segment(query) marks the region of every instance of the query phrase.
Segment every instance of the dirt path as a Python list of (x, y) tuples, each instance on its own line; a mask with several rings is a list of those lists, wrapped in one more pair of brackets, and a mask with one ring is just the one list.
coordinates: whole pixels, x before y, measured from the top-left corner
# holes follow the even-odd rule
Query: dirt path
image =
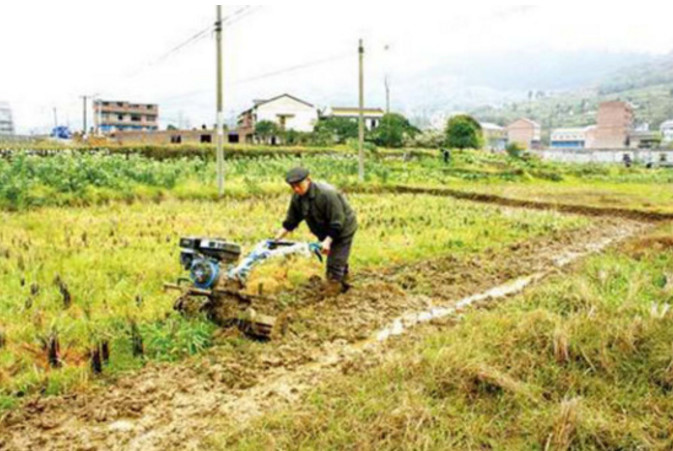
[(447, 196), (463, 200), (511, 207), (558, 211), (563, 213), (578, 214), (588, 216), (620, 218), (644, 221), (665, 221), (673, 219), (673, 213), (604, 206), (597, 206), (524, 199), (507, 197), (495, 194), (482, 193), (473, 191), (448, 188), (428, 188), (398, 185), (382, 189), (387, 192), (400, 193), (425, 194), (439, 196)]
[(241, 427), (262, 413), (294, 401), (330, 374), (353, 371), (377, 364), (394, 345), (394, 340), (381, 340), (401, 332), (397, 324), (407, 331), (426, 321), (428, 312), (441, 312), (447, 317), (457, 307), (512, 294), (588, 253), (599, 251), (611, 243), (644, 231), (647, 225), (630, 220), (601, 218), (589, 229), (567, 232), (512, 245), (465, 261), (447, 257), (360, 275), (351, 291), (334, 299), (318, 300), (309, 291), (299, 291), (289, 315), (289, 328), (285, 337), (255, 348), (254, 352), (220, 358), (216, 348), (197, 359), (179, 364), (167, 365), (152, 364), (110, 386), (98, 388), (89, 393), (50, 398), (35, 398), (4, 418), (0, 427), (0, 448), (5, 449), (193, 449), (218, 430), (221, 421)]

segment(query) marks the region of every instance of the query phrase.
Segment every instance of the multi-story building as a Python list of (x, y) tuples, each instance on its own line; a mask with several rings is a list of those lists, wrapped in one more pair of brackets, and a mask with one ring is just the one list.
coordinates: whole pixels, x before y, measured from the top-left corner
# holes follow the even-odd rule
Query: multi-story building
[(540, 147), (541, 141), (541, 126), (536, 122), (526, 118), (520, 118), (507, 126), (507, 137), (508, 143), (516, 143), (526, 149), (536, 149)]
[(158, 105), (154, 104), (145, 104), (131, 103), (124, 101), (118, 101), (96, 100), (94, 103), (94, 122), (96, 129), (103, 133), (109, 133), (117, 131), (151, 131), (158, 130)]
[(0, 102), (0, 136), (7, 136), (14, 135), (14, 127), (12, 118), (12, 114), (11, 110), (9, 106), (6, 102)]
[(595, 142), (592, 147), (608, 149), (609, 148), (626, 148), (630, 146), (629, 135), (633, 129), (634, 116), (632, 107), (627, 102), (617, 101), (609, 101), (600, 103), (597, 115), (596, 136)]

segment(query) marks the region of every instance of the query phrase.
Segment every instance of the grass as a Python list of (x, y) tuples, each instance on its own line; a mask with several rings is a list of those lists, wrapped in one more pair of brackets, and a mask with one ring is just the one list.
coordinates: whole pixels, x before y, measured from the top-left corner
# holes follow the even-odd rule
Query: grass
[[(6, 343), (0, 352), (0, 385), (5, 395), (12, 396), (38, 391), (53, 393), (87, 381), (91, 351), (106, 341), (114, 351), (109, 364), (110, 372), (137, 367), (146, 359), (173, 360), (198, 352), (211, 344), (212, 325), (200, 319), (188, 320), (172, 313), (173, 294), (162, 292), (163, 283), (183, 275), (178, 262), (178, 237), (186, 235), (221, 236), (242, 244), (247, 250), (255, 243), (272, 235), (283, 218), (289, 199), (287, 195), (273, 198), (228, 199), (222, 202), (170, 201), (154, 204), (116, 204), (84, 208), (45, 208), (18, 213), (0, 212), (3, 227), (0, 231), (0, 327)], [(588, 226), (588, 219), (549, 212), (520, 212), (445, 198), (420, 195), (390, 195), (361, 194), (351, 196), (351, 201), (359, 216), (360, 228), (355, 242), (352, 261), (355, 271), (411, 262), (447, 254), (461, 258), (522, 240)], [(250, 281), (249, 287), (263, 286), (266, 294), (290, 288), (323, 270), (315, 261), (300, 260), (291, 265), (281, 261), (263, 266)], [(47, 342), (51, 336), (59, 337), (61, 369), (50, 368)], [(143, 338), (143, 358), (134, 358), (131, 351), (137, 335)], [(294, 238), (301, 240), (313, 239), (303, 227)], [(55, 386), (53, 380), (63, 380)]]
[(262, 448), (293, 449), (671, 449), (673, 442), (671, 423), (673, 379), (673, 315), (667, 310), (673, 299), (673, 226), (669, 224), (628, 245), (588, 259), (572, 272), (556, 276), (540, 286), (493, 309), (468, 312), (458, 325), (425, 331), (420, 340), (404, 339), (397, 343), (396, 356), (379, 367), (330, 379), (309, 393), (299, 405), (266, 414), (240, 432), (233, 424), (209, 444), (214, 448), (258, 449)]

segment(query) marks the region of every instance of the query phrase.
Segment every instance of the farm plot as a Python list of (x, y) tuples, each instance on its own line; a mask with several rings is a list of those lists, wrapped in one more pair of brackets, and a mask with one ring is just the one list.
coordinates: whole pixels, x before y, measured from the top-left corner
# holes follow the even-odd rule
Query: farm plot
[[(105, 344), (109, 352), (109, 363), (104, 375), (140, 366), (149, 360), (173, 360), (198, 352), (219, 340), (231, 352), (240, 352), (236, 345), (253, 348), (263, 345), (241, 341), (238, 337), (213, 337), (214, 326), (204, 320), (184, 318), (172, 312), (173, 296), (162, 291), (162, 283), (180, 276), (177, 241), (181, 235), (220, 235), (248, 247), (267, 237), (277, 228), (287, 205), (287, 196), (268, 199), (230, 200), (221, 203), (168, 201), (160, 204), (117, 205), (79, 209), (45, 209), (23, 213), (2, 213), (0, 235), (0, 318), (4, 346), (0, 352), (1, 384), (5, 403), (11, 405), (17, 397), (33, 392), (56, 394), (89, 384), (91, 350)], [(585, 218), (548, 212), (519, 211), (430, 196), (361, 194), (350, 197), (359, 215), (360, 227), (353, 253), (353, 267), (366, 280), (388, 280), (373, 294), (385, 296), (390, 289), (453, 293), (451, 285), (467, 289), (456, 281), (473, 279), (476, 270), (471, 258), (481, 255), (496, 256), (528, 242), (533, 250), (536, 240), (552, 243), (570, 239), (568, 235), (601, 227)], [(309, 334), (314, 344), (343, 333), (344, 318), (326, 326), (312, 318), (315, 298), (305, 286), (310, 277), (323, 271), (314, 261), (295, 260), (261, 268), (249, 286), (277, 295), (278, 302), (267, 307), (276, 311), (308, 306), (294, 332)], [(494, 267), (495, 258), (486, 257), (483, 266), (492, 272), (483, 282), (517, 272), (511, 263)], [(437, 273), (437, 267), (402, 271), (393, 268), (423, 263), (441, 257), (442, 283), (426, 275)], [(372, 327), (370, 318), (382, 323), (387, 317), (373, 309), (347, 334), (355, 336)], [(405, 306), (392, 305), (380, 310), (389, 315), (398, 314)], [(309, 240), (305, 231), (294, 238)]]
[[(242, 338), (237, 330), (227, 329), (215, 335), (216, 346), (186, 361), (171, 364), (150, 362), (141, 370), (126, 373), (113, 384), (64, 396), (32, 398), (20, 408), (7, 413), (0, 425), (0, 435), (9, 446), (20, 448), (50, 447), (58, 449), (76, 446), (112, 449), (139, 449), (204, 448), (203, 441), (216, 437), (223, 440), (209, 445), (225, 448), (238, 439), (237, 447), (245, 447), (247, 438), (238, 434), (263, 414), (297, 403), (306, 392), (337, 375), (357, 375), (395, 356), (399, 340), (378, 341), (379, 332), (401, 315), (454, 305), (458, 300), (530, 274), (556, 272), (562, 262), (600, 249), (611, 240), (641, 232), (645, 226), (639, 222), (601, 218), (584, 227), (567, 229), (490, 248), (474, 253), (428, 257), (418, 262), (371, 269), (362, 267), (351, 291), (335, 298), (322, 299), (304, 285), (292, 292), (293, 303), (282, 308), (289, 317), (288, 332), (268, 343), (259, 343)], [(453, 343), (456, 347), (470, 349), (470, 339)], [(414, 343), (418, 337), (415, 327), (408, 337)], [(528, 213), (524, 209), (514, 215)], [(456, 322), (449, 317), (448, 324)]]

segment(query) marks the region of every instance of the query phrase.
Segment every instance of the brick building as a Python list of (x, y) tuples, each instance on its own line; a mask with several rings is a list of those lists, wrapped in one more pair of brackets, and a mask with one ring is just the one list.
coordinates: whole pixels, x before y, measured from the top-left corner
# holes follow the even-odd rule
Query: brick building
[(509, 144), (516, 143), (526, 149), (536, 149), (540, 147), (541, 141), (541, 126), (536, 122), (526, 118), (520, 118), (507, 126), (507, 140)]
[(153, 131), (158, 130), (158, 105), (154, 104), (143, 104), (131, 103), (124, 101), (118, 101), (96, 100), (94, 103), (94, 123), (97, 130), (103, 133), (109, 133), (117, 131)]
[(595, 133), (595, 141), (592, 147), (597, 148), (626, 148), (630, 146), (629, 134), (632, 132), (634, 118), (633, 109), (628, 103), (620, 101), (609, 101), (600, 104), (597, 115), (597, 121)]
[(113, 140), (120, 144), (146, 144), (155, 145), (178, 144), (207, 144), (215, 142), (215, 131), (211, 129), (200, 129), (195, 130), (173, 130), (151, 131), (143, 131), (125, 130), (113, 132), (111, 136)]
[[(110, 135), (113, 141), (119, 144), (139, 144), (158, 145), (181, 144), (215, 144), (217, 133), (215, 129), (203, 127), (200, 129), (182, 130), (176, 129), (169, 130), (145, 131), (136, 131), (130, 130), (113, 132)], [(239, 142), (238, 136), (238, 132), (233, 130), (229, 131), (225, 128), (224, 133), (224, 137), (225, 143), (234, 144)]]

